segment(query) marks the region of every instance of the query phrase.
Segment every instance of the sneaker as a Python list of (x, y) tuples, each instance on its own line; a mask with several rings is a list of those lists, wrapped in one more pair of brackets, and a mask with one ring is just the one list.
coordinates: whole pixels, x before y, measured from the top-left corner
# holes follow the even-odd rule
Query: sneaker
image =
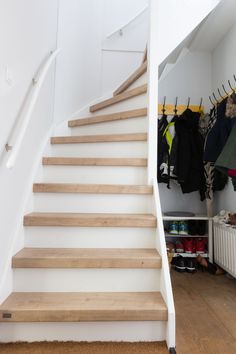
[(194, 250), (194, 243), (192, 238), (186, 238), (184, 241), (184, 245), (185, 253), (192, 254)]
[(183, 221), (180, 221), (179, 224), (179, 234), (182, 235), (188, 235), (188, 226), (187, 222)]
[(185, 272), (186, 268), (185, 265), (185, 261), (184, 257), (183, 257), (180, 255), (174, 258), (172, 263), (174, 266), (176, 271), (181, 272)]
[(194, 273), (196, 270), (196, 262), (194, 258), (187, 257), (186, 259), (185, 257), (185, 265), (186, 271), (190, 273)]
[(172, 221), (171, 223), (170, 221), (169, 228), (169, 233), (172, 234), (178, 234), (179, 227), (178, 222), (174, 221)]
[(183, 253), (184, 251), (184, 246), (181, 240), (177, 240), (175, 246), (176, 252), (179, 253)]
[(201, 254), (205, 253), (205, 240), (202, 238), (198, 238), (196, 242), (196, 252), (197, 254)]

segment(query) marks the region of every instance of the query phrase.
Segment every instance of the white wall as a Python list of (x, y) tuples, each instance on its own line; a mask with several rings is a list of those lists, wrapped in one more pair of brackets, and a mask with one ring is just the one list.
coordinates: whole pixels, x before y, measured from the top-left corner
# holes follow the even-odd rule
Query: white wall
[(55, 121), (60, 122), (69, 117), (80, 108), (86, 104), (92, 99), (99, 96), (101, 84), (100, 80), (101, 62), (101, 37), (102, 33), (101, 18), (103, 6), (103, 0), (60, 0), (58, 39), (58, 46), (62, 51), (57, 63), (56, 89), (55, 108)]
[[(229, 90), (228, 79), (230, 79), (232, 85), (236, 88), (236, 84), (233, 77), (233, 74), (236, 74), (235, 57), (236, 59), (236, 23), (231, 29), (225, 36), (212, 53), (212, 91), (216, 92), (219, 87), (222, 93), (222, 84), (224, 84), (227, 90)], [(230, 210), (236, 212), (236, 191), (235, 193), (232, 186), (231, 179), (228, 185), (224, 191), (217, 194), (216, 204), (218, 211), (222, 209)]]
[[(0, 115), (1, 119), (0, 144), (2, 150), (19, 111), (20, 107), (33, 78), (41, 63), (56, 46), (57, 16), (58, 0), (20, 0), (0, 0)], [(0, 164), (0, 216), (0, 302), (3, 291), (7, 290), (3, 285), (4, 275), (10, 260), (14, 238), (22, 222), (24, 203), (32, 187), (32, 177), (33, 167), (42, 143), (52, 123), (53, 114), (54, 72), (53, 67), (44, 85), (30, 124), (26, 133), (23, 145), (16, 164), (12, 170), (6, 169), (6, 153), (1, 157)], [(6, 81), (6, 67), (8, 72), (7, 76), (11, 80)], [(18, 239), (18, 244), (22, 243), (24, 239)]]
[[(189, 96), (191, 100), (190, 104), (200, 104), (201, 97), (206, 98), (209, 96), (211, 89), (211, 57), (210, 53), (196, 52), (193, 53), (189, 52), (172, 70), (164, 79), (159, 82), (159, 102), (163, 102), (164, 96), (167, 96), (166, 103), (174, 104), (176, 96), (178, 96), (178, 104), (187, 104)], [(170, 190), (168, 190), (165, 184), (159, 184), (161, 203), (163, 211), (169, 211), (173, 210), (184, 211), (190, 211), (203, 214), (206, 212), (205, 203), (200, 201), (200, 196), (198, 192), (187, 194), (183, 194), (179, 186), (178, 186), (172, 181)], [(208, 106), (208, 101), (204, 100), (203, 105)]]
[[(117, 34), (106, 40), (106, 36), (118, 27), (126, 23), (140, 11), (146, 4), (148, 0), (128, 0), (124, 1), (110, 0), (60, 0), (59, 26), (58, 39), (58, 45), (62, 50), (57, 66), (56, 90), (55, 121), (59, 123), (69, 118), (82, 108), (92, 101), (106, 94), (118, 86), (140, 63), (147, 38), (147, 23), (145, 23), (145, 15), (133, 24), (127, 27), (122, 38)], [(128, 48), (132, 52), (125, 52)]]
[(102, 45), (102, 95), (115, 88), (128, 77), (131, 72), (140, 65), (145, 47), (147, 43), (148, 33), (148, 9), (147, 9), (124, 29), (122, 36), (117, 32), (109, 38), (106, 37), (121, 26), (127, 23), (148, 6), (148, 0), (119, 0), (105, 0), (104, 5), (103, 25), (102, 38), (103, 38)]

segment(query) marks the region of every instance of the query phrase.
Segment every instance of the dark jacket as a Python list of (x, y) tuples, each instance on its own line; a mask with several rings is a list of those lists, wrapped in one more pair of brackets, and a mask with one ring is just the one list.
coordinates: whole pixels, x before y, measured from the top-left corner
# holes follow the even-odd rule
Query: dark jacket
[(207, 139), (206, 137), (205, 149), (203, 159), (204, 157), (204, 161), (211, 162), (216, 162), (216, 161), (224, 147), (231, 131), (232, 127), (232, 119), (225, 116), (226, 109), (227, 99), (224, 99), (217, 107), (217, 116), (216, 121), (214, 125), (208, 134)]
[(189, 193), (195, 191), (199, 191), (201, 196), (201, 200), (205, 200), (206, 183), (204, 174), (203, 155), (203, 148), (204, 142), (202, 137), (199, 131), (199, 123), (200, 113), (193, 112), (188, 108), (176, 121), (175, 127), (178, 141), (176, 162), (175, 171), (174, 171), (178, 178), (178, 182), (180, 183), (183, 193)]

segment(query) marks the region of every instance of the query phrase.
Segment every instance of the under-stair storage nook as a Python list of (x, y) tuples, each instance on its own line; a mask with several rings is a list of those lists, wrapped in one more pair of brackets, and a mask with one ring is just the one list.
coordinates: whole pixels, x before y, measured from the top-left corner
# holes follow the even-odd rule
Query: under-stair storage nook
[[(182, 137), (179, 130), (183, 128), (178, 123), (182, 118), (187, 120), (187, 116), (182, 114), (189, 109), (194, 113), (199, 112), (198, 133), (202, 135), (202, 144), (200, 152), (202, 162), (201, 173), (197, 170), (195, 160), (197, 154), (190, 156), (190, 149), (196, 148), (196, 141), (192, 132), (189, 136), (191, 140), (192, 133), (192, 147), (183, 141), (188, 139), (187, 134), (180, 143), (182, 148), (181, 163), (181, 168), (185, 168), (190, 158), (192, 167), (187, 184), (183, 180), (183, 175), (176, 176), (176, 157), (169, 152), (169, 159), (164, 160), (159, 156), (158, 169), (158, 176), (160, 195), (167, 246), (173, 250), (175, 256), (191, 257), (196, 258), (199, 252), (195, 252), (195, 248), (198, 238), (201, 242), (201, 256), (234, 275), (234, 266), (232, 262), (236, 254), (236, 249), (234, 243), (228, 243), (227, 239), (234, 240), (229, 236), (234, 229), (215, 224), (213, 228), (213, 216), (224, 211), (234, 214), (236, 210), (235, 195), (236, 183), (233, 170), (236, 166), (232, 161), (236, 147), (232, 145), (236, 115), (233, 110), (235, 99), (236, 71), (235, 64), (232, 59), (235, 55), (236, 18), (232, 12), (233, 2), (222, 2), (209, 16), (201, 26), (186, 39), (181, 45), (176, 48), (160, 67), (159, 92), (159, 136), (158, 149), (162, 154), (160, 143), (164, 136), (165, 147), (167, 152), (176, 147)], [(188, 232), (188, 220), (205, 220), (208, 230), (204, 233)], [(222, 24), (221, 31), (216, 35), (214, 31), (217, 18)], [(191, 181), (198, 181), (202, 178), (206, 180), (201, 186), (191, 185)], [(185, 243), (190, 245), (188, 252), (182, 252)], [(167, 216), (169, 211), (175, 211), (177, 216)], [(186, 230), (178, 232), (178, 224)], [(193, 213), (187, 217), (184, 212)], [(224, 242), (223, 234), (227, 235)], [(177, 134), (177, 140), (173, 139)], [(227, 149), (231, 145), (231, 150)]]

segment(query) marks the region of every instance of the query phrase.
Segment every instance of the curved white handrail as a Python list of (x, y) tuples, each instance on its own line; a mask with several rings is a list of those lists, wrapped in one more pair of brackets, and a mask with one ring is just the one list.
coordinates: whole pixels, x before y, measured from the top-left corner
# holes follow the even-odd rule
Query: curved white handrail
[(18, 117), (16, 125), (14, 126), (7, 143), (5, 147), (7, 152), (11, 150), (11, 154), (7, 161), (6, 166), (8, 168), (12, 168), (14, 165), (20, 149), (24, 136), (36, 103), (42, 86), (49, 70), (53, 62), (59, 53), (61, 49), (56, 49), (55, 51), (51, 52), (49, 57), (46, 61), (44, 65), (36, 78), (33, 78), (32, 82), (32, 86), (25, 101), (23, 108), (20, 113)]
[(146, 7), (144, 8), (139, 12), (125, 24), (121, 26), (109, 34), (108, 34), (106, 38), (108, 39), (114, 35), (114, 34), (119, 33), (121, 34), (119, 35), (123, 35), (123, 29), (125, 28), (137, 18), (145, 12), (148, 8), (148, 6), (144, 6)]

